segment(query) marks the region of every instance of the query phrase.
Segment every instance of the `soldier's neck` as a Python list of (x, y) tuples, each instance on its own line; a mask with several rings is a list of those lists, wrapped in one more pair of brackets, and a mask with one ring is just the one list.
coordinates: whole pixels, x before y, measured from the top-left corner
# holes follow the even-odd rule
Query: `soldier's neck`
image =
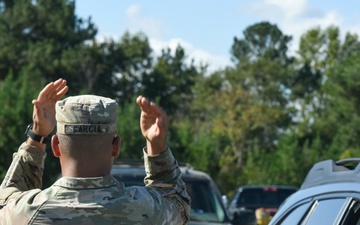
[(110, 162), (104, 163), (100, 163), (96, 161), (88, 162), (81, 162), (74, 160), (61, 160), (61, 164), (62, 176), (77, 177), (102, 177), (110, 174), (111, 169), (112, 167), (112, 163)]

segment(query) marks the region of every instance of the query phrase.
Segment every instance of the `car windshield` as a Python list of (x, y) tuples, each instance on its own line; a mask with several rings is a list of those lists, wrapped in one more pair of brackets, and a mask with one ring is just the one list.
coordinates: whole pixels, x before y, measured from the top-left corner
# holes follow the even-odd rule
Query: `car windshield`
[[(190, 219), (193, 221), (218, 222), (223, 222), (226, 217), (224, 209), (222, 206), (220, 201), (217, 196), (211, 188), (209, 182), (204, 180), (188, 180), (183, 178), (186, 185), (187, 191), (191, 198), (191, 204)], [(144, 186), (143, 177), (139, 176), (135, 176), (122, 174), (111, 174), (120, 182), (124, 183), (126, 187), (127, 186), (133, 186), (135, 185), (140, 186)]]
[(278, 208), (285, 199), (297, 190), (278, 188), (250, 188), (248, 189), (242, 189), (241, 194), (240, 193), (238, 202), (237, 207), (246, 206), (256, 206), (271, 207)]
[(223, 222), (225, 218), (225, 214), (221, 204), (216, 195), (212, 192), (207, 183), (203, 182), (189, 181), (185, 181), (188, 192), (192, 200), (191, 206), (190, 217), (192, 220), (203, 221), (219, 222)]

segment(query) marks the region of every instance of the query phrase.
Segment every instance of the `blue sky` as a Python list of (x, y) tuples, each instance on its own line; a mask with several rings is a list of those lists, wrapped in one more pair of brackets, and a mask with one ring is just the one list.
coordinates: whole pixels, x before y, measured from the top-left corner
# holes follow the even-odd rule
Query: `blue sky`
[(284, 34), (293, 36), (291, 50), (295, 53), (301, 35), (311, 28), (318, 26), (325, 28), (330, 25), (338, 26), (343, 35), (347, 32), (360, 34), (360, 1), (354, 0), (239, 0), (184, 0), (180, 1), (158, 0), (153, 1), (145, 0), (76, 0), (76, 15), (83, 18), (91, 17), (98, 29), (97, 39), (102, 40), (109, 37), (118, 41), (127, 30), (131, 33), (143, 32), (148, 38), (155, 54), (159, 54), (162, 49), (168, 47), (173, 49), (180, 43), (185, 49), (188, 59), (195, 59), (196, 63), (208, 63), (210, 72), (231, 65), (230, 56), (230, 50), (234, 37), (241, 38), (244, 30), (249, 26), (262, 21), (267, 21), (277, 25)]

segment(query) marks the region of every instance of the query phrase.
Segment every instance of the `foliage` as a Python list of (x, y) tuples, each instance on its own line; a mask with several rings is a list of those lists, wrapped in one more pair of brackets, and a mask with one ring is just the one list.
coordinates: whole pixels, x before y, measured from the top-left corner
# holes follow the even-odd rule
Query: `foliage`
[(141, 133), (139, 122), (140, 114), (140, 110), (136, 102), (135, 97), (131, 103), (127, 103), (122, 107), (120, 107), (119, 112), (117, 125), (118, 129), (118, 134), (121, 140), (120, 154), (119, 158), (132, 159), (138, 159), (142, 157), (142, 149), (147, 145)]
[(0, 80), (11, 71), (16, 79), (21, 71), (26, 70), (36, 71), (43, 75), (48, 80), (54, 80), (61, 74), (69, 79), (73, 76), (67, 76), (62, 73), (67, 66), (62, 61), (63, 54), (75, 47), (83, 45), (85, 41), (93, 39), (97, 31), (90, 19), (85, 21), (76, 17), (74, 13), (75, 9), (75, 2), (71, 0), (55, 0), (51, 1), (41, 0), (34, 1), (30, 0), (1, 0), (0, 23)]
[[(291, 108), (287, 108), (289, 86), (292, 75), (291, 65), (293, 60), (287, 56), (287, 46), (292, 37), (284, 35), (275, 25), (265, 22), (248, 27), (244, 32), (244, 39), (235, 39), (232, 48), (233, 59), (236, 63), (236, 67), (226, 69), (220, 78), (220, 85), (212, 91), (208, 101), (213, 103), (211, 106), (213, 114), (213, 120), (212, 129), (215, 134), (227, 140), (226, 144), (221, 146), (221, 155), (219, 163), (219, 173), (222, 179), (226, 181), (226, 186), (235, 187), (241, 180), (238, 175), (244, 173), (245, 162), (253, 151), (260, 151), (267, 154), (275, 148), (278, 137), (291, 122)], [(215, 74), (215, 79), (219, 79), (219, 74)]]
[(243, 33), (244, 35), (243, 39), (234, 38), (234, 42), (232, 46), (232, 60), (239, 64), (249, 61), (253, 61), (263, 57), (279, 61), (284, 64), (286, 64), (293, 59), (287, 57), (287, 52), (289, 43), (293, 37), (283, 34), (276, 25), (271, 24), (268, 22), (261, 22), (247, 27)]
[[(0, 112), (0, 148), (2, 151), (2, 156), (0, 159), (1, 167), (0, 172), (3, 176), (6, 169), (11, 164), (12, 155), (17, 149), (20, 143), (24, 141), (25, 139), (24, 133), (27, 125), (31, 123), (32, 115), (32, 106), (31, 101), (36, 98), (37, 94), (36, 89), (36, 85), (29, 80), (29, 73), (23, 73), (19, 79), (15, 79), (13, 74), (11, 72), (0, 84), (0, 104), (3, 108)], [(39, 84), (41, 84), (41, 78), (35, 75), (33, 78), (39, 78)]]
[(112, 91), (113, 94), (109, 95), (117, 99), (121, 105), (132, 100), (134, 96), (137, 96), (141, 91), (144, 76), (149, 73), (152, 67), (152, 59), (151, 55), (152, 51), (150, 45), (146, 36), (141, 33), (134, 35), (130, 35), (130, 33), (125, 33), (119, 42), (112, 42), (107, 49), (108, 54), (106, 62), (108, 69), (106, 73), (100, 80), (108, 80), (110, 85), (100, 82), (96, 82), (99, 84), (96, 90), (102, 90), (104, 86), (112, 87), (107, 91)]
[[(214, 146), (216, 146), (216, 139), (212, 137), (213, 135), (210, 130), (206, 129), (199, 121), (191, 121), (188, 118), (174, 122), (172, 128), (176, 131), (171, 133), (177, 136), (169, 136), (169, 144), (175, 155), (178, 161), (187, 163), (191, 165), (196, 169), (206, 171), (211, 171), (214, 167), (216, 168), (217, 164), (214, 159), (218, 159), (220, 156), (218, 155)], [(172, 141), (177, 139), (177, 142)], [(200, 157), (202, 160), (198, 161)]]
[(143, 85), (143, 94), (148, 97), (157, 101), (169, 114), (179, 118), (181, 118), (185, 116), (189, 110), (190, 104), (192, 101), (192, 91), (196, 81), (201, 75), (198, 70), (193, 64), (187, 65), (185, 61), (186, 57), (184, 49), (180, 46), (178, 46), (175, 51), (174, 55), (171, 55), (171, 49), (163, 50), (161, 55), (158, 58), (153, 68), (152, 72), (143, 77), (142, 87)]
[(360, 79), (358, 72), (360, 68), (358, 64), (360, 57), (360, 55), (349, 57), (341, 63), (329, 71), (329, 82), (325, 85), (325, 90), (329, 95), (327, 102), (327, 112), (324, 116), (324, 120), (319, 122), (319, 126), (324, 127), (323, 129), (327, 129), (326, 134), (333, 140), (329, 148), (333, 151), (338, 152), (338, 156), (345, 150), (349, 148), (352, 149), (356, 149), (360, 146), (358, 142), (360, 133), (360, 109), (359, 105), (360, 101), (359, 97)]

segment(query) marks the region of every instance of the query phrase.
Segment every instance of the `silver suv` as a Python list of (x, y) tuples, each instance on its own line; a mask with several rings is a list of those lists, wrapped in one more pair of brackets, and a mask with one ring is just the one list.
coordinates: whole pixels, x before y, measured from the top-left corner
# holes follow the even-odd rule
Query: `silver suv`
[(350, 158), (338, 161), (327, 160), (316, 163), (308, 173), (300, 189), (286, 200), (282, 205), (271, 221), (270, 225), (295, 225), (293, 224), (310, 225), (328, 224), (335, 225), (360, 225), (360, 158)]
[[(210, 176), (204, 172), (193, 169), (190, 165), (180, 165), (181, 172), (181, 176), (186, 185), (187, 191), (192, 199), (189, 225), (256, 225), (256, 221), (251, 214), (248, 215), (244, 213), (244, 216), (236, 221), (231, 221), (230, 217), (223, 201), (222, 196), (216, 184)], [(144, 184), (145, 170), (143, 165), (143, 161), (134, 161), (129, 160), (125, 161), (120, 161), (116, 162), (112, 169), (111, 174), (119, 181), (123, 183), (127, 186), (137, 185), (138, 186), (143, 186)]]

